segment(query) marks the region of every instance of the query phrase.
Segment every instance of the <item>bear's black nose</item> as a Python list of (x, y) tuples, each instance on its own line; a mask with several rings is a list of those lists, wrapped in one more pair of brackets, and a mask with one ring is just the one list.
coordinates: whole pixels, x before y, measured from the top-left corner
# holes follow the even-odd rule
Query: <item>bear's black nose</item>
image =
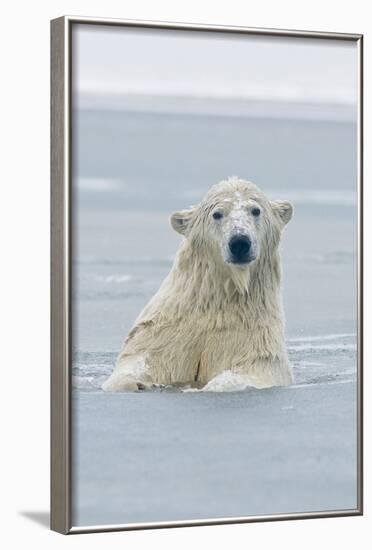
[(232, 256), (235, 261), (239, 261), (243, 262), (247, 260), (248, 258), (251, 246), (251, 241), (248, 236), (240, 235), (236, 235), (231, 238), (229, 242), (229, 248)]

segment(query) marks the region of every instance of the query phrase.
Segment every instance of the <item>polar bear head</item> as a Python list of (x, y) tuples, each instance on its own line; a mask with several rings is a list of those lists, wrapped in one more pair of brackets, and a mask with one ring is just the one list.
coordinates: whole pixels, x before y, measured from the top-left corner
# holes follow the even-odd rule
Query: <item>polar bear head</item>
[(212, 186), (204, 198), (198, 205), (174, 213), (171, 218), (172, 227), (186, 238), (195, 251), (199, 250), (203, 254), (207, 254), (209, 258), (228, 266), (235, 270), (247, 270), (249, 266), (276, 249), (279, 243), (281, 231), (290, 220), (294, 209), (289, 201), (270, 201), (254, 183), (234, 177)]

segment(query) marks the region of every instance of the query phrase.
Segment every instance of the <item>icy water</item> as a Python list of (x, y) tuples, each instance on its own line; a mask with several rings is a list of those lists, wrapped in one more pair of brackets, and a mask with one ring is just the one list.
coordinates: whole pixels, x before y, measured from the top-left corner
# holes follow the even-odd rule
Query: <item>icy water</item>
[[(73, 525), (83, 525), (200, 519), (222, 517), (356, 508), (356, 130), (354, 124), (321, 121), (315, 122), (238, 118), (91, 112), (82, 110), (76, 117), (74, 167), (75, 204), (73, 276)], [(112, 370), (122, 342), (134, 320), (169, 271), (181, 238), (170, 229), (169, 214), (199, 200), (212, 183), (233, 174), (256, 181), (270, 197), (293, 200), (296, 212), (284, 235), (282, 244), (283, 286), (287, 344), (295, 378), (293, 387), (218, 393), (188, 392), (172, 388), (135, 394), (105, 394), (99, 387)]]

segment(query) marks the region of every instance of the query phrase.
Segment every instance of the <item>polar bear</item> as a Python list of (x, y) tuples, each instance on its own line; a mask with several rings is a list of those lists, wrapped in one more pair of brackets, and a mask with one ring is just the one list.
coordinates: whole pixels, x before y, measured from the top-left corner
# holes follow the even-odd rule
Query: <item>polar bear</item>
[(250, 386), (258, 388), (287, 385), (293, 381), (285, 345), (284, 332), (284, 319), (281, 295), (281, 272), (279, 246), (282, 230), (292, 217), (293, 207), (289, 201), (270, 201), (254, 183), (233, 177), (213, 185), (198, 205), (174, 213), (171, 217), (171, 225), (183, 238), (172, 268), (157, 292), (140, 314), (125, 341), (114, 371), (102, 386), (105, 391), (137, 391), (156, 385), (192, 385), (206, 390), (241, 389)]

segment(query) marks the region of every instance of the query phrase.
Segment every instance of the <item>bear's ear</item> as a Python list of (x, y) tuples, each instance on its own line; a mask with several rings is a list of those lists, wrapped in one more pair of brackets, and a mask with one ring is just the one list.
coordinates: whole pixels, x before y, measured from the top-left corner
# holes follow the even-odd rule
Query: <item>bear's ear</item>
[(173, 213), (170, 219), (171, 224), (174, 230), (182, 235), (185, 235), (187, 229), (196, 207), (191, 207), (187, 209)]
[(277, 201), (271, 201), (271, 205), (273, 209), (274, 213), (276, 213), (279, 217), (283, 224), (284, 225), (285, 225), (291, 220), (293, 213), (293, 205), (288, 201), (283, 201), (279, 200)]

